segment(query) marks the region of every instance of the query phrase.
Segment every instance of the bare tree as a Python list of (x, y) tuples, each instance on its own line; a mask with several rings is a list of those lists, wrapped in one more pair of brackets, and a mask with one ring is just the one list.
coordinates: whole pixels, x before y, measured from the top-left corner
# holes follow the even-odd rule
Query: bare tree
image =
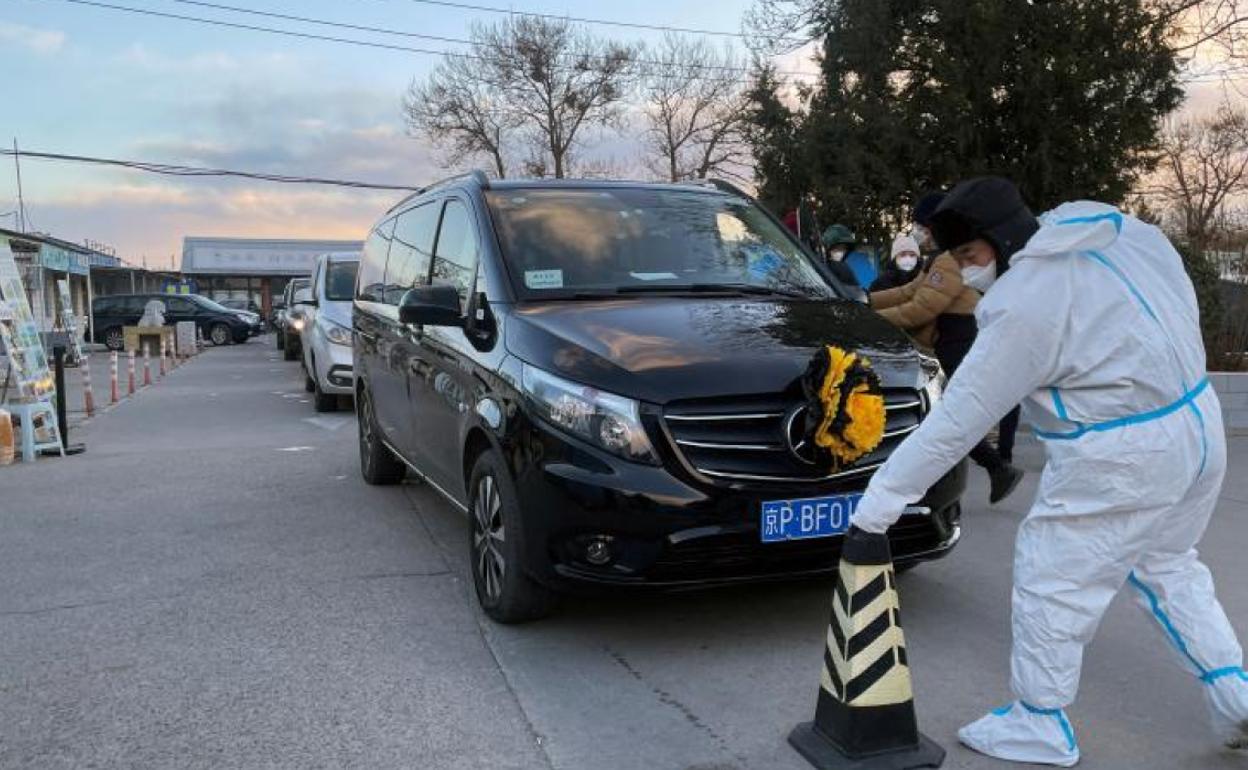
[(550, 173), (557, 178), (565, 177), (582, 131), (593, 126), (620, 126), (635, 56), (632, 46), (596, 39), (569, 22), (516, 15), (495, 26), (482, 26), (474, 28), (474, 54), (482, 58), (480, 75), (498, 92), (511, 116), (522, 122), (531, 144), (541, 149), (542, 161), (528, 165), (544, 166), (547, 159)]
[(727, 50), (720, 54), (704, 41), (668, 34), (648, 64), (643, 87), (645, 113), (648, 126), (646, 142), (651, 155), (645, 161), (652, 172), (671, 181), (699, 178), (715, 173), (740, 178), (750, 156), (743, 136), (748, 115), (747, 89), (739, 61)]
[(427, 136), (435, 145), (447, 150), (447, 165), (457, 165), (481, 155), (489, 158), (497, 178), (507, 177), (506, 147), (521, 123), (517, 114), (508, 109), (492, 87), (480, 76), (478, 59), (463, 57), (446, 57), (424, 83), (412, 82), (403, 101), (403, 112), (410, 134)]
[(1210, 115), (1175, 121), (1163, 131), (1158, 193), (1171, 207), (1186, 238), (1195, 249), (1202, 251), (1208, 247), (1215, 235), (1229, 200), (1248, 191), (1248, 112), (1226, 103)]

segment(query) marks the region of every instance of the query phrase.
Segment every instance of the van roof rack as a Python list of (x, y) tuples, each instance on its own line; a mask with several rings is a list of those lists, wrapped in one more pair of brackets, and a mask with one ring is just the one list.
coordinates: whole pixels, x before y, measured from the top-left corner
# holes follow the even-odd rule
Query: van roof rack
[(753, 197), (732, 183), (722, 179), (708, 177), (698, 180), (698, 183), (703, 185), (712, 187), (721, 191), (741, 196), (747, 198)]
[(480, 168), (474, 170), (446, 177), (433, 182), (406, 196), (388, 210), (387, 214), (401, 207), (414, 198), (433, 190), (463, 179), (473, 179), (481, 189), (490, 189), (490, 179)]

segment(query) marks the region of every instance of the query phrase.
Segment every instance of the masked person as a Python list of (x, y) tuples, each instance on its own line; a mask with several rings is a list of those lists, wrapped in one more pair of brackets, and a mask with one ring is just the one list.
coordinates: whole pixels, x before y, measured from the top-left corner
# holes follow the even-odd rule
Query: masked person
[(881, 273), (879, 277), (872, 285), (872, 291), (881, 291), (905, 285), (914, 279), (918, 274), (921, 264), (919, 246), (915, 239), (909, 234), (904, 234), (896, 237), (893, 242), (891, 250), (890, 260)]
[(1047, 461), (1034, 505), (1018, 531), (1014, 564), (1012, 686), (1016, 700), (960, 730), (959, 739), (974, 750), (1002, 759), (1070, 766), (1080, 759), (1074, 731), (1063, 710), (1076, 699), (1083, 653), (1112, 597), (1124, 586), (1205, 692), (1217, 736), (1230, 748), (1248, 749), (1248, 676), (1242, 667), (1242, 651), (1195, 549), (1214, 511), (1226, 466), (1226, 445), (1219, 402), (1207, 379), (1195, 292), (1177, 253), (1159, 230), (1101, 203), (1067, 203), (1036, 221), (1011, 182), (982, 177), (957, 185), (933, 216), (933, 235), (988, 289), (977, 310), (980, 335), (932, 413), (875, 475), (853, 518), (854, 525), (868, 532), (883, 532), (971, 447), (973, 442), (1020, 400), (1046, 450)]
[[(975, 312), (981, 293), (989, 283), (986, 274), (976, 268), (962, 268), (951, 254), (942, 251), (906, 285), (869, 294), (872, 308), (892, 324), (907, 332), (920, 348), (935, 355), (946, 375), (951, 376), (956, 372), (976, 339), (977, 330)], [(990, 481), (989, 501), (994, 505), (1009, 496), (1017, 487), (1025, 473), (1003, 458), (995, 447), (985, 437), (987, 429), (969, 452), (970, 458), (988, 472)]]
[(828, 227), (823, 233), (822, 240), (829, 263), (842, 263), (854, 274), (854, 283), (868, 290), (877, 278), (878, 269), (874, 255), (866, 249), (861, 247), (853, 233), (846, 225), (835, 224)]
[(854, 241), (854, 237), (851, 231), (843, 225), (832, 225), (823, 232), (821, 241), (827, 265), (837, 279), (851, 287), (860, 286), (857, 276), (845, 261)]
[[(919, 243), (922, 256), (927, 260), (933, 259), (939, 254), (940, 250), (930, 230), (931, 219), (945, 198), (945, 192), (932, 192), (926, 194), (917, 201), (912, 213), (912, 235)], [(1016, 406), (998, 424), (998, 439), (996, 451), (1001, 460), (1007, 464), (1013, 464), (1013, 452), (1016, 434), (1020, 418), (1020, 409)]]

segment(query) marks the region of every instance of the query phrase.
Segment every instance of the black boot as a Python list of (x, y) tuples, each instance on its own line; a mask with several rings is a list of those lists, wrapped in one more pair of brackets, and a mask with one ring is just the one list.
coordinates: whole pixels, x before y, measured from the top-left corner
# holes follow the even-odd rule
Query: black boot
[(990, 482), (990, 504), (996, 504), (1010, 495), (1017, 487), (1024, 476), (1024, 471), (1006, 462), (989, 470)]

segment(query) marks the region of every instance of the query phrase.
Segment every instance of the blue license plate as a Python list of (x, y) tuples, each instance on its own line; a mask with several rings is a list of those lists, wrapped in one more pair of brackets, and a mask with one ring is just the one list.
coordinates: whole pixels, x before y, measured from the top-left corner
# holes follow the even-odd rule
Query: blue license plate
[(827, 537), (845, 533), (848, 529), (851, 517), (863, 495), (855, 494), (790, 500), (767, 501), (762, 504), (760, 528), (761, 542), (772, 542)]

